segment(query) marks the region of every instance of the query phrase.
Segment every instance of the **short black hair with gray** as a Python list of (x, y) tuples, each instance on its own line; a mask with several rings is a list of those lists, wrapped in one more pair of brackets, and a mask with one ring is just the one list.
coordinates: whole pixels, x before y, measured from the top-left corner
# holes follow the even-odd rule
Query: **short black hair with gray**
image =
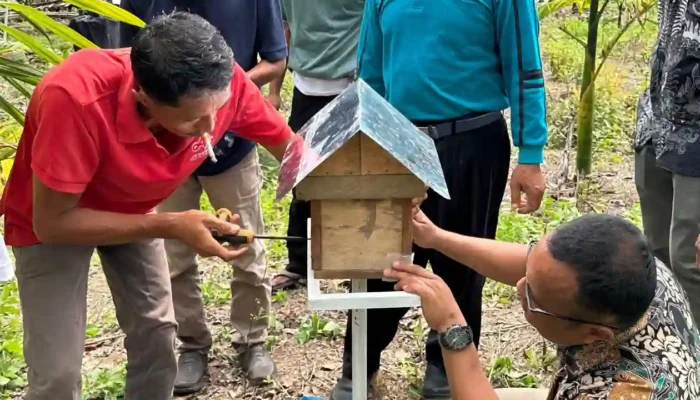
[(180, 98), (187, 95), (196, 97), (207, 92), (215, 92), (223, 90), (231, 83), (234, 61), (233, 52), (217, 29), (202, 17), (186, 12), (177, 11), (172, 13), (158, 16), (136, 34), (132, 42), (131, 63), (136, 82), (146, 94), (163, 104), (176, 107)]
[(620, 217), (607, 214), (588, 214), (572, 221), (556, 230), (548, 240), (548, 249), (554, 258), (572, 268), (578, 279), (578, 307), (584, 310), (588, 317), (604, 314), (615, 317), (620, 328), (625, 329), (635, 324), (646, 312), (654, 299), (657, 283), (657, 275), (655, 259), (649, 249), (646, 237), (634, 224)]

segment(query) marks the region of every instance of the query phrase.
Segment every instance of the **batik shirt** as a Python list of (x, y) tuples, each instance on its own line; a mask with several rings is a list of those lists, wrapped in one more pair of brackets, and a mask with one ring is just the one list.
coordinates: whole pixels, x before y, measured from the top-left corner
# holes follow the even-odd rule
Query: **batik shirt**
[(617, 336), (615, 345), (601, 342), (589, 345), (568, 347), (561, 350), (561, 365), (548, 399), (556, 400), (700, 400), (700, 337), (693, 321), (688, 299), (670, 270), (657, 259), (657, 282), (656, 295), (647, 313), (635, 326)]
[(644, 113), (650, 113), (652, 121), (647, 121), (650, 131), (645, 133), (638, 131), (637, 145), (643, 145), (651, 140), (655, 148), (659, 165), (675, 173), (696, 177), (700, 176), (700, 2), (696, 0), (661, 0), (658, 5), (659, 32), (656, 46), (652, 52), (649, 100), (639, 99), (643, 107), (637, 115), (644, 118)]

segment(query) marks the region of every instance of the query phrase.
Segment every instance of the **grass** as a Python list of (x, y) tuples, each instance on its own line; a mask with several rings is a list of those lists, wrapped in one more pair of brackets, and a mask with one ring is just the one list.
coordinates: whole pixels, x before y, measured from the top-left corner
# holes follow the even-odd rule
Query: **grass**
[[(497, 235), (498, 240), (527, 243), (587, 211), (613, 212), (623, 215), (641, 227), (641, 215), (633, 184), (629, 179), (632, 169), (632, 140), (636, 99), (648, 76), (647, 58), (654, 40), (656, 26), (635, 26), (613, 53), (599, 80), (594, 135), (594, 173), (590, 180), (579, 182), (557, 176), (560, 167), (566, 164), (567, 151), (575, 145), (575, 134), (567, 147), (567, 139), (575, 122), (576, 104), (583, 54), (578, 43), (560, 30), (560, 26), (579, 37), (585, 35), (585, 22), (576, 16), (565, 19), (555, 18), (542, 23), (541, 40), (547, 70), (549, 142), (546, 153), (549, 190), (540, 210), (531, 215), (519, 215), (508, 210), (509, 199), (504, 199)], [(300, 393), (323, 395), (337, 377), (345, 322), (344, 312), (313, 313), (307, 310), (303, 292), (280, 292), (273, 296), (273, 311), (267, 343), (280, 367), (280, 378), (266, 391), (257, 392), (243, 385), (229, 343), (233, 333), (228, 322), (230, 268), (221, 263), (202, 261), (202, 293), (215, 339), (210, 385), (201, 398), (252, 398), (256, 396), (279, 399), (297, 398)], [(483, 339), (480, 351), (485, 372), (496, 386), (523, 387), (546, 386), (556, 363), (552, 348), (542, 341), (522, 320), (517, 297), (513, 288), (488, 280), (483, 292), (484, 308)], [(83, 400), (110, 400), (120, 398), (124, 382), (124, 360), (121, 339), (108, 292), (96, 260), (90, 282), (91, 297), (86, 338), (92, 344), (86, 352)], [(422, 382), (426, 323), (414, 309), (404, 319), (396, 339), (383, 356), (383, 386), (387, 399), (417, 398)], [(0, 284), (0, 399), (17, 398), (26, 384), (26, 370), (22, 355), (22, 325), (16, 282)], [(264, 182), (261, 199), (266, 229), (271, 234), (285, 234), (290, 196), (277, 203), (275, 199), (277, 162), (262, 148), (260, 153)], [(284, 266), (287, 254), (283, 242), (270, 241), (266, 243), (270, 274)], [(292, 86), (288, 78), (283, 90), (283, 113), (289, 113)], [(0, 120), (0, 136), (17, 135), (16, 127)], [(614, 23), (603, 23), (603, 38), (614, 35)], [(573, 197), (572, 185), (585, 186), (585, 197)], [(202, 209), (213, 211), (205, 194), (201, 203)], [(5, 161), (1, 166), (4, 177), (10, 170)]]

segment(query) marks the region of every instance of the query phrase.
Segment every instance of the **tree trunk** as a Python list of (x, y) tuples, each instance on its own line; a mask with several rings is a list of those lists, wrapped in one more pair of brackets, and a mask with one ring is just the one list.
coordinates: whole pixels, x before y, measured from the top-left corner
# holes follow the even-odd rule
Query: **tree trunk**
[(579, 104), (577, 127), (577, 172), (580, 177), (590, 174), (591, 170), (592, 138), (595, 97), (595, 85), (593, 81), (593, 77), (595, 70), (599, 19), (598, 0), (591, 0), (589, 17), (588, 18), (588, 31), (587, 44), (581, 88), (581, 96)]

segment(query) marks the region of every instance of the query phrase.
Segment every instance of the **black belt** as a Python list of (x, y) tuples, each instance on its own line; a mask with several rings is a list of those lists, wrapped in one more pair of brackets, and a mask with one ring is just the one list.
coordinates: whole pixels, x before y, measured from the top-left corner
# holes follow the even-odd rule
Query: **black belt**
[(500, 111), (491, 112), (474, 117), (469, 117), (441, 123), (424, 126), (419, 126), (419, 129), (435, 140), (456, 133), (461, 133), (477, 129), (495, 122), (503, 117)]

